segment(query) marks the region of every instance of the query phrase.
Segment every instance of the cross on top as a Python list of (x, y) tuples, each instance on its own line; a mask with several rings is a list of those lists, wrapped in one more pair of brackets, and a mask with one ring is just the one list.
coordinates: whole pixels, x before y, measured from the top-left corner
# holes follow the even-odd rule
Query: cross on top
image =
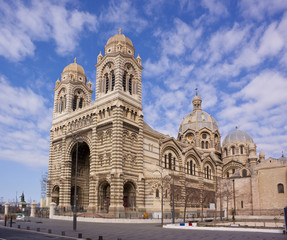
[(122, 32), (122, 28), (119, 29), (119, 34), (123, 33)]
[(77, 59), (75, 56), (74, 61), (75, 64), (77, 60)]

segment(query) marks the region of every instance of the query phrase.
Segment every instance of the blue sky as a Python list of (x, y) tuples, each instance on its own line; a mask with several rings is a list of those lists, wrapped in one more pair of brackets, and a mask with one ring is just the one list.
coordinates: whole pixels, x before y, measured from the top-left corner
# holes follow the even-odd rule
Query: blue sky
[(287, 151), (287, 0), (281, 0), (251, 0), (226, 1), (210, 0), (168, 0), (76, 1), (38, 1), (12, 1), (0, 0), (0, 130), (0, 201), (14, 200), (17, 192), (18, 196), (24, 191), (27, 201), (40, 199), (40, 175), (48, 169), (49, 139), (49, 131), (51, 127), (54, 87), (63, 69), (77, 57), (77, 61), (85, 70), (87, 77), (95, 86), (96, 72), (95, 63), (100, 51), (104, 52), (104, 47), (108, 39), (117, 33), (120, 27), (123, 33), (132, 40), (137, 54), (142, 57), (143, 73), (143, 105), (145, 121), (158, 131), (176, 137), (179, 125), (184, 116), (192, 111), (192, 101), (196, 87), (203, 101), (203, 109), (215, 117), (219, 125), (222, 139), (237, 126), (251, 135), (257, 145), (257, 151), (264, 150), (267, 157), (280, 157), (282, 151)]

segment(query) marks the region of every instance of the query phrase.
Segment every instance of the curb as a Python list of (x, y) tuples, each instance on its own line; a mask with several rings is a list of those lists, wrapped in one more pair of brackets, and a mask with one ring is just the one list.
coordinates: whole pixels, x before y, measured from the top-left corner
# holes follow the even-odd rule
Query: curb
[(250, 228), (236, 228), (218, 227), (202, 227), (184, 226), (180, 226), (177, 224), (166, 224), (168, 225), (164, 225), (163, 228), (170, 229), (178, 229), (191, 230), (195, 230), (214, 231), (229, 231), (248, 232), (253, 232), (270, 233), (278, 233), (283, 234), (283, 230), (264, 229)]

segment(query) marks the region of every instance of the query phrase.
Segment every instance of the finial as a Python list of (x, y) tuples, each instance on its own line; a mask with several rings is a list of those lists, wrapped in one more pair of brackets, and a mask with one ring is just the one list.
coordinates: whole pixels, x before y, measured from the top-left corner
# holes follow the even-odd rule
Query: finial
[(197, 92), (198, 88), (195, 88), (196, 92), (196, 97), (198, 95)]
[(74, 61), (75, 64), (77, 60), (77, 59), (75, 56)]
[(282, 150), (282, 157), (284, 157), (284, 152)]
[(235, 126), (236, 131), (238, 128), (238, 126)]
[(119, 33), (121, 36), (122, 32), (122, 28), (119, 29)]

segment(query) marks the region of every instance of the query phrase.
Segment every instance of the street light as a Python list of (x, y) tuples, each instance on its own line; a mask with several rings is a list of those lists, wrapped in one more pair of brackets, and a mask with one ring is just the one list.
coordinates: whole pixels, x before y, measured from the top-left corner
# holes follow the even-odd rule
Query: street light
[(76, 231), (77, 225), (77, 176), (78, 154), (78, 141), (76, 144), (76, 158), (75, 175), (75, 179), (74, 196), (74, 201), (73, 218), (73, 230)]
[(175, 164), (173, 167), (173, 208), (172, 221), (173, 225), (175, 222), (175, 216), (174, 201), (174, 176)]

